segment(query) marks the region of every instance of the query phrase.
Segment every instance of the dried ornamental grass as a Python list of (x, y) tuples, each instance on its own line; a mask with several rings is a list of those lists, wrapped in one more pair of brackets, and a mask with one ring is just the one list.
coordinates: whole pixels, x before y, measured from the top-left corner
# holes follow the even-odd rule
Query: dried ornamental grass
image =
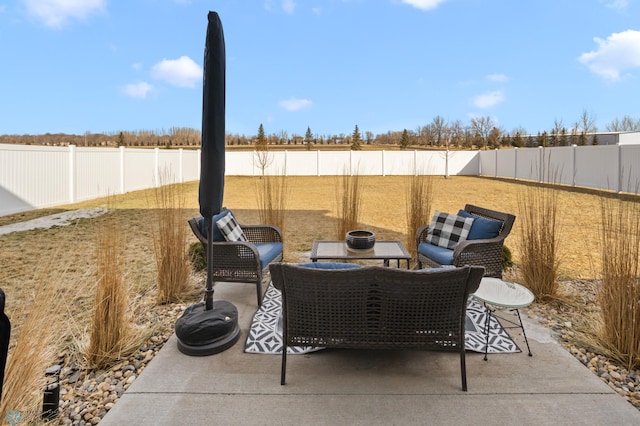
[(190, 274), (190, 267), (187, 243), (187, 226), (185, 221), (184, 198), (179, 190), (182, 186), (176, 185), (163, 185), (155, 189), (156, 209), (156, 220), (153, 241), (157, 273), (157, 285), (158, 289), (157, 298), (158, 303), (167, 303), (179, 301), (188, 289), (188, 282)]
[(602, 323), (597, 335), (602, 345), (612, 357), (627, 365), (628, 369), (640, 367), (640, 272), (639, 268), (640, 256), (640, 203), (602, 196), (601, 201), (602, 224), (601, 229), (602, 285), (596, 295), (601, 309)]
[(5, 371), (2, 400), (0, 402), (0, 418), (4, 420), (20, 418), (20, 422), (31, 424), (38, 421), (41, 416), (43, 392), (46, 383), (45, 372), (56, 360), (56, 345), (62, 337), (62, 330), (52, 324), (64, 310), (65, 299), (63, 287), (71, 284), (63, 277), (42, 272), (37, 279), (32, 298), (17, 305), (8, 295), (7, 306), (9, 312), (16, 308), (11, 315), (13, 330)]
[(351, 175), (346, 173), (341, 176), (341, 185), (338, 185), (338, 191), (336, 191), (338, 212), (337, 229), (337, 239), (341, 240), (346, 238), (346, 233), (352, 230), (358, 229), (359, 225), (362, 206), (362, 188), (359, 175), (355, 174)]
[(558, 249), (559, 229), (558, 214), (558, 191), (547, 185), (528, 187), (523, 194), (518, 194), (518, 201), (519, 211), (518, 218), (521, 230), (520, 237), (520, 259), (518, 272), (520, 276), (521, 283), (531, 290), (539, 301), (555, 298), (558, 292), (558, 271), (560, 263)]
[(98, 232), (96, 249), (97, 287), (94, 312), (91, 323), (89, 344), (86, 350), (86, 358), (90, 366), (96, 368), (103, 368), (121, 358), (127, 350), (127, 344), (132, 334), (128, 312), (128, 290), (124, 281), (124, 244), (114, 217), (110, 218)]
[(285, 228), (285, 214), (290, 193), (288, 183), (288, 178), (284, 171), (278, 175), (267, 175), (256, 179), (256, 189), (258, 205), (258, 213), (261, 223), (265, 224), (276, 225), (283, 233)]
[(433, 200), (433, 176), (417, 174), (408, 178), (406, 198), (407, 227), (406, 246), (410, 251), (412, 258), (417, 259), (416, 235), (419, 228), (425, 224), (430, 223)]

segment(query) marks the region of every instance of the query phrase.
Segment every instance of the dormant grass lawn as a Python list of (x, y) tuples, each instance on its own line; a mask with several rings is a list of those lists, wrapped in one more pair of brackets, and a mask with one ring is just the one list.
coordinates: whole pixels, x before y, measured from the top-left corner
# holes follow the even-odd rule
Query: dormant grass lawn
[[(69, 299), (65, 323), (76, 323), (81, 330), (91, 307), (95, 289), (95, 254), (96, 232), (108, 219), (104, 216), (93, 219), (83, 219), (70, 226), (41, 230), (19, 232), (0, 236), (0, 284), (7, 294), (7, 310), (10, 315), (14, 307), (31, 299), (36, 280), (44, 276), (60, 285), (60, 295)], [(47, 209), (0, 217), (0, 226), (50, 214), (57, 211), (101, 206), (111, 208), (123, 232), (126, 257), (126, 279), (137, 298), (150, 297), (155, 290), (155, 269), (152, 237), (155, 215), (153, 189)], [(288, 177), (289, 193), (285, 218), (285, 261), (306, 261), (314, 239), (337, 239), (337, 194), (341, 177)], [(560, 255), (560, 279), (596, 279), (599, 275), (599, 231), (601, 218), (600, 201), (602, 194), (594, 191), (558, 187), (559, 195)], [(518, 199), (530, 183), (485, 178), (453, 176), (449, 178), (433, 177), (433, 208), (441, 211), (455, 212), (469, 203), (518, 215)], [(398, 239), (406, 242), (406, 214), (408, 177), (400, 176), (376, 177), (360, 176), (363, 198), (361, 227), (375, 231), (378, 239)], [(241, 223), (258, 223), (256, 184), (258, 177), (226, 177), (225, 206), (233, 210)], [(187, 218), (198, 215), (198, 181), (179, 185), (186, 206), (185, 227)], [(506, 242), (518, 264), (520, 224), (517, 218), (513, 230)], [(193, 299), (198, 299), (199, 283), (193, 282)], [(189, 232), (188, 243), (197, 241)]]

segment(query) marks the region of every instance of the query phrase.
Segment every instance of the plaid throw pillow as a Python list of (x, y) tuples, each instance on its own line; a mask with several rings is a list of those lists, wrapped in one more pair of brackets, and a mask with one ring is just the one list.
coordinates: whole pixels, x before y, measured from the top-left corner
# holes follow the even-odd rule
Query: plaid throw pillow
[(428, 233), (426, 241), (431, 244), (449, 249), (454, 249), (459, 242), (465, 240), (468, 235), (474, 220), (473, 218), (468, 218), (446, 213), (442, 213), (436, 210), (429, 227)]
[(220, 231), (226, 240), (227, 241), (248, 241), (243, 232), (232, 213), (230, 212), (219, 219), (216, 223)]

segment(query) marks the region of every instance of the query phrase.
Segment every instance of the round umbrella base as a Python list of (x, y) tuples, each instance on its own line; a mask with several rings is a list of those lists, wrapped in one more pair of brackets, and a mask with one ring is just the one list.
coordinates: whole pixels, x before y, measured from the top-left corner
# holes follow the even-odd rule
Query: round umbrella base
[(237, 320), (238, 316), (236, 307), (227, 301), (214, 301), (212, 310), (206, 310), (204, 302), (189, 307), (181, 317), (176, 321), (175, 329), (178, 340), (178, 348), (182, 353), (192, 356), (204, 356), (222, 352), (235, 344), (241, 335)]

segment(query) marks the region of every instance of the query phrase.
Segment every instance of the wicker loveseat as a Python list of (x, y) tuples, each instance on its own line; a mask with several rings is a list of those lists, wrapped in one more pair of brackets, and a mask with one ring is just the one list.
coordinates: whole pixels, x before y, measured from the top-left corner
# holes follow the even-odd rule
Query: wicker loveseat
[(372, 266), (343, 269), (326, 269), (324, 264), (298, 265), (275, 262), (269, 266), (273, 285), (282, 292), (283, 312), (283, 345), (281, 371), (281, 384), (285, 385), (287, 346), (307, 346), (341, 348), (386, 349), (407, 349), (459, 352), (461, 369), (462, 389), (466, 391), (465, 340), (466, 309), (468, 296), (477, 289), (484, 273), (482, 267), (421, 270), (409, 270)]
[(467, 204), (464, 209), (458, 212), (459, 216), (474, 218), (468, 237), (456, 245), (454, 249), (450, 249), (434, 245), (428, 242), (429, 225), (422, 226), (416, 233), (416, 239), (418, 262), (418, 267), (421, 268), (425, 265), (430, 267), (476, 265), (485, 267), (485, 276), (502, 278), (502, 253), (504, 241), (512, 229), (515, 219), (514, 215)]
[[(248, 225), (240, 224), (242, 231), (248, 241), (226, 241), (218, 229), (214, 229), (212, 248), (212, 281), (254, 283), (256, 287), (258, 306), (262, 301), (262, 285), (263, 273), (271, 262), (283, 260), (283, 244), (282, 233), (278, 227), (271, 225)], [(207, 235), (203, 218), (190, 218), (188, 222), (193, 233), (202, 244), (206, 254), (207, 246)], [(214, 225), (216, 220), (214, 215)]]

